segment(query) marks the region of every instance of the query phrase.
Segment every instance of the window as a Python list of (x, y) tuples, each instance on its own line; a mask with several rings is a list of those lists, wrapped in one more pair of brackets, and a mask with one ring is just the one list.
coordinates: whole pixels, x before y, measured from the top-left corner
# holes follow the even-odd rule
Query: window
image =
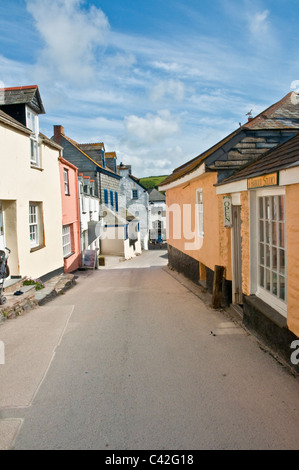
[(114, 191), (110, 190), (110, 204), (113, 209), (114, 206), (114, 197), (113, 192)]
[(71, 229), (70, 225), (65, 225), (67, 226), (63, 226), (62, 240), (63, 248), (63, 254), (64, 258), (68, 256), (72, 253), (71, 246)]
[(203, 238), (204, 236), (204, 228), (203, 209), (203, 194), (202, 189), (198, 189), (196, 192), (196, 197), (197, 217), (197, 232), (199, 237)]
[(115, 192), (115, 211), (118, 212), (118, 192)]
[(108, 190), (106, 189), (104, 189), (104, 201), (105, 205), (108, 205), (109, 204), (108, 195)]
[(65, 195), (69, 195), (70, 194), (69, 191), (69, 179), (68, 170), (66, 169), (64, 169), (64, 185)]
[(132, 191), (132, 198), (134, 199), (138, 199), (138, 190), (134, 189)]
[(26, 126), (32, 131), (32, 135), (30, 137), (30, 149), (31, 147), (30, 153), (31, 153), (30, 157), (30, 161), (32, 166), (39, 167), (40, 162), (39, 161), (38, 135), (39, 135), (38, 117), (36, 113), (34, 113), (31, 109), (27, 107), (26, 116)]
[(266, 296), (265, 301), (269, 295), (281, 302), (286, 302), (286, 228), (285, 205), (285, 198), (284, 194), (280, 194), (274, 195), (269, 192), (269, 195), (261, 196), (257, 198), (258, 212), (258, 292), (261, 296)]
[(38, 202), (29, 202), (29, 226), (30, 244), (31, 248), (35, 248), (44, 246), (44, 235), (42, 217), (42, 203)]

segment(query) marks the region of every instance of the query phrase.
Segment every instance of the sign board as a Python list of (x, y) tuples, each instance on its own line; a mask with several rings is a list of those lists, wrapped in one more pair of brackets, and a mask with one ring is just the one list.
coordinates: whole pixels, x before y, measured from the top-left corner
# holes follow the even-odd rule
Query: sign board
[(95, 269), (97, 262), (97, 250), (84, 250), (83, 255), (83, 266), (81, 267), (88, 269)]
[(223, 199), (223, 204), (224, 222), (224, 226), (227, 227), (232, 227), (232, 200), (230, 196), (224, 196)]
[(248, 189), (254, 189), (263, 187), (272, 186), (278, 185), (278, 173), (272, 173), (274, 174), (263, 175), (253, 178), (248, 179), (247, 185)]

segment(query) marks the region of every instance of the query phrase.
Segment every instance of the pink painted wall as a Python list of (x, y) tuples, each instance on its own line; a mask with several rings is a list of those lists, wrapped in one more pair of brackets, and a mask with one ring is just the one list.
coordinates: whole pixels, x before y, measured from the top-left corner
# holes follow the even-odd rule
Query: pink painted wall
[[(66, 273), (72, 272), (79, 268), (81, 264), (80, 230), (80, 215), (79, 208), (78, 185), (78, 169), (73, 165), (61, 157), (59, 159), (61, 188), (62, 210), (62, 225), (71, 225), (71, 237), (72, 255), (64, 259), (64, 269)], [(68, 170), (69, 188), (69, 195), (65, 195), (64, 176), (64, 169)]]

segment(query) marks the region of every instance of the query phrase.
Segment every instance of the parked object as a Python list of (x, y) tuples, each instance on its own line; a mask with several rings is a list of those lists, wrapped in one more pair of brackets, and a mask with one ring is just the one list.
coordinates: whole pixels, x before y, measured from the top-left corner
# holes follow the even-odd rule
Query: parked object
[(9, 275), (9, 268), (7, 264), (8, 257), (11, 251), (6, 246), (4, 250), (0, 250), (0, 305), (4, 305), (6, 301), (6, 297), (1, 293), (3, 293), (3, 289), (4, 281)]

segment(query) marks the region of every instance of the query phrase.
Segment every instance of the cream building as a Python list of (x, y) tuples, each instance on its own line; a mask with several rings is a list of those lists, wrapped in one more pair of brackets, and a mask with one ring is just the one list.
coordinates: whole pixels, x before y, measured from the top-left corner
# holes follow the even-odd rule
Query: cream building
[(37, 86), (0, 89), (0, 157), (2, 172), (0, 188), (0, 250), (7, 246), (11, 251), (8, 261), (11, 279), (27, 277), (45, 280), (55, 275), (63, 272), (62, 225), (62, 214), (59, 169), (58, 159), (61, 151), (61, 147), (40, 133), (38, 115), (44, 112)]

